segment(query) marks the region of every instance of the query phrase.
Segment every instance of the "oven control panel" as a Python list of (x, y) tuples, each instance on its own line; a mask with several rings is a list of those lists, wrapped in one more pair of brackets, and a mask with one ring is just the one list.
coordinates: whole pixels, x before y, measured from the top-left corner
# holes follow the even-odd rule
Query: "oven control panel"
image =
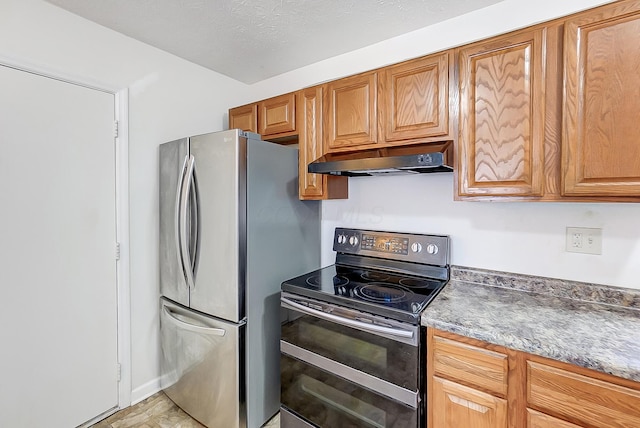
[(336, 228), (334, 235), (333, 250), (340, 253), (362, 255), (442, 266), (449, 265), (449, 237), (444, 235), (434, 235), (388, 232), (341, 228)]

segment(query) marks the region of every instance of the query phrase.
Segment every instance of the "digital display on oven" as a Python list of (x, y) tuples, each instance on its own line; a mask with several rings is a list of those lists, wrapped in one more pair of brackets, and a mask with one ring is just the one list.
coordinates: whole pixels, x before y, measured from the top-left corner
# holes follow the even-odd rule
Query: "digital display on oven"
[(408, 255), (409, 239), (407, 238), (403, 238), (382, 236), (366, 234), (363, 234), (361, 240), (361, 249), (389, 253), (399, 254), (404, 255)]

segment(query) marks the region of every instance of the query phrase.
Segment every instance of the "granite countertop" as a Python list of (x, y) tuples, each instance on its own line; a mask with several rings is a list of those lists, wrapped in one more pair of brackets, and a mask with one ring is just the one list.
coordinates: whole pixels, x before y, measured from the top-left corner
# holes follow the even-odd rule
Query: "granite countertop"
[(458, 334), (514, 349), (592, 369), (635, 381), (640, 381), (640, 290), (628, 289), (523, 275), (451, 266), (451, 280), (422, 314), (422, 325)]

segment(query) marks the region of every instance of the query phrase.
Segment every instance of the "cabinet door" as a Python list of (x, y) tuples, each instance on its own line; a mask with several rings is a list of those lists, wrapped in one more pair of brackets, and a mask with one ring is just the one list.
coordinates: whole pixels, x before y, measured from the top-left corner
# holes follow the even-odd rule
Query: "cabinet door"
[(302, 90), (298, 93), (297, 112), (298, 117), (299, 171), (299, 199), (315, 199), (348, 198), (348, 177), (329, 176), (321, 174), (312, 174), (307, 171), (308, 164), (323, 155), (322, 144), (322, 85)]
[(432, 401), (432, 407), (429, 411), (433, 416), (433, 428), (459, 428), (463, 427), (486, 428), (507, 428), (507, 401), (479, 391), (433, 376)]
[(280, 136), (289, 135), (296, 132), (296, 93), (290, 93), (268, 99), (258, 103), (258, 133), (267, 139), (270, 136)]
[(563, 189), (565, 195), (640, 196), (640, 129), (637, 122), (640, 116), (640, 1), (627, 1), (586, 13), (575, 19), (567, 22), (565, 29), (565, 50), (564, 57), (565, 79), (563, 138)]
[(434, 137), (441, 137), (449, 135), (449, 74), (450, 52), (446, 52), (422, 58), (386, 68), (381, 71), (378, 94), (380, 103), (380, 112), (384, 138), (386, 142)]
[(541, 196), (543, 192), (544, 182), (544, 156), (545, 82), (544, 53), (546, 29), (539, 29), (519, 32), (468, 46), (459, 50), (460, 72), (460, 124), (458, 186), (459, 195)]
[(533, 410), (527, 408), (527, 428), (581, 428), (580, 426), (573, 424)]
[(246, 131), (257, 133), (258, 132), (257, 113), (257, 104), (250, 104), (234, 108), (229, 110), (229, 129), (239, 129)]
[(367, 73), (334, 81), (327, 84), (324, 99), (324, 138), (326, 151), (333, 151), (337, 149), (347, 149), (359, 146), (368, 145), (377, 143), (377, 73)]

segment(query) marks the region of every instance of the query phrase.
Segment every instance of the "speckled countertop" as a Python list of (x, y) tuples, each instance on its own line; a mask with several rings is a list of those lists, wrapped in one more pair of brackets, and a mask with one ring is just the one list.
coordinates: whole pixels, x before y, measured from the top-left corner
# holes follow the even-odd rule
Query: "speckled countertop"
[(640, 290), (628, 289), (523, 275), (451, 266), (451, 280), (422, 314), (422, 325), (427, 326), (588, 368), (640, 382)]

